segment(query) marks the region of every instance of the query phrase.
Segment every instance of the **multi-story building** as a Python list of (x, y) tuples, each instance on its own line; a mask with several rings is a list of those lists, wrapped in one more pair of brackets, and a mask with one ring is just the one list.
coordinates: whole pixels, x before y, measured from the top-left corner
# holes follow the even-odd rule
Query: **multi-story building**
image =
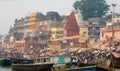
[(42, 40), (49, 40), (50, 36), (50, 32), (51, 26), (50, 26), (52, 22), (52, 20), (46, 20), (44, 21), (36, 22), (36, 34), (38, 34), (41, 41)]
[(88, 31), (89, 41), (92, 45), (93, 42), (93, 44), (98, 41), (99, 41), (100, 37), (100, 27), (101, 29), (100, 21), (102, 21), (98, 18), (90, 18), (89, 20)]
[[(51, 28), (50, 37), (50, 43), (49, 44), (50, 48), (54, 50), (55, 52), (55, 50), (59, 51), (61, 48), (61, 43), (60, 45), (61, 40), (58, 40), (62, 38), (63, 38), (63, 34), (64, 28), (59, 28), (61, 27), (57, 28)], [(57, 39), (57, 40), (56, 41), (56, 39)], [(54, 42), (54, 40), (55, 40), (55, 41)]]
[(29, 30), (30, 28), (29, 32), (32, 33), (33, 33), (36, 28), (35, 24), (36, 26), (36, 17), (37, 13), (35, 12), (34, 12), (30, 14), (30, 19)]
[(50, 39), (52, 40), (53, 39), (58, 39), (63, 37), (63, 34), (64, 28), (51, 28), (51, 35)]
[(93, 25), (88, 27), (89, 32), (88, 30), (88, 32), (90, 43), (93, 43), (99, 41), (100, 35), (100, 28), (99, 24), (97, 25)]
[(24, 18), (22, 18), (18, 20), (18, 19), (15, 20), (14, 29), (13, 35), (16, 41), (17, 40), (21, 40), (23, 38), (24, 32)]
[[(106, 27), (101, 29), (100, 34), (101, 32), (101, 34), (100, 38), (102, 42), (106, 43), (106, 46), (111, 46), (112, 44), (112, 31), (113, 33), (112, 26), (112, 22), (107, 22)], [(114, 18), (114, 41), (117, 46), (117, 43), (120, 43), (120, 20), (119, 22), (120, 18)]]
[(47, 12), (46, 19), (47, 20), (52, 20), (52, 21), (56, 19), (58, 21), (62, 20), (61, 19), (60, 16), (57, 12), (51, 11), (49, 12)]
[(86, 47), (87, 49), (88, 45), (88, 37), (89, 39), (88, 34), (88, 28), (86, 27), (82, 28), (80, 28), (80, 33), (79, 31), (80, 37), (79, 39), (80, 47)]
[[(114, 24), (115, 28), (119, 27), (118, 28), (120, 27), (118, 23), (120, 22), (120, 18), (119, 17), (115, 18), (114, 19)], [(110, 29), (111, 27), (112, 29), (112, 22), (111, 21), (107, 21), (106, 28)]]
[(29, 28), (30, 20), (30, 16), (26, 16), (24, 20), (24, 37), (28, 35), (29, 33)]

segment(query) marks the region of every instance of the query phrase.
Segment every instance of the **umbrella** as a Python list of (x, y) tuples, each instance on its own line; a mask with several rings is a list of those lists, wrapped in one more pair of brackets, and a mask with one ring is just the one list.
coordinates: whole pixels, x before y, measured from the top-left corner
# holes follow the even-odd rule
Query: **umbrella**
[(80, 48), (82, 49), (78, 50), (78, 53), (82, 52), (86, 50), (85, 48)]
[(96, 50), (92, 52), (93, 54), (98, 53), (98, 51)]
[(69, 48), (66, 48), (62, 51), (69, 51)]
[(77, 50), (76, 48), (69, 48), (69, 52), (73, 52)]

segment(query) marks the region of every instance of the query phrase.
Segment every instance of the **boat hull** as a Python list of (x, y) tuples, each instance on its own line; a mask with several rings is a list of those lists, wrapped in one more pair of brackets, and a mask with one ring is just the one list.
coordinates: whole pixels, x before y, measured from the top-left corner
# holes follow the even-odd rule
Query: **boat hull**
[(11, 60), (2, 58), (1, 60), (0, 58), (0, 66), (11, 66), (12, 62)]
[(53, 63), (45, 63), (41, 64), (12, 64), (12, 71), (50, 71), (53, 65)]
[(18, 58), (10, 58), (13, 64), (33, 64), (33, 60), (32, 59), (28, 59)]
[(71, 68), (63, 70), (64, 71), (108, 71), (110, 70), (106, 70), (106, 69), (94, 66), (87, 66), (85, 67), (81, 67), (75, 68)]

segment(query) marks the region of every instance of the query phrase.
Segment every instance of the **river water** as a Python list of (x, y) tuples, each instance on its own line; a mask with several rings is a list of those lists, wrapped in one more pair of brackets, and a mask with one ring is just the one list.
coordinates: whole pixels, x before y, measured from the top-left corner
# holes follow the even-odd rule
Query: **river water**
[(0, 71), (11, 71), (11, 68), (4, 68), (0, 67)]

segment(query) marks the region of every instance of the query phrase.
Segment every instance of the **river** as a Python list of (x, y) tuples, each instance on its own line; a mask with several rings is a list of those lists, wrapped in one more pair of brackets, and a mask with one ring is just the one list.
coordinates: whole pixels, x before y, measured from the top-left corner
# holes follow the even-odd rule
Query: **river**
[(0, 67), (0, 71), (11, 71), (11, 68), (4, 68)]

